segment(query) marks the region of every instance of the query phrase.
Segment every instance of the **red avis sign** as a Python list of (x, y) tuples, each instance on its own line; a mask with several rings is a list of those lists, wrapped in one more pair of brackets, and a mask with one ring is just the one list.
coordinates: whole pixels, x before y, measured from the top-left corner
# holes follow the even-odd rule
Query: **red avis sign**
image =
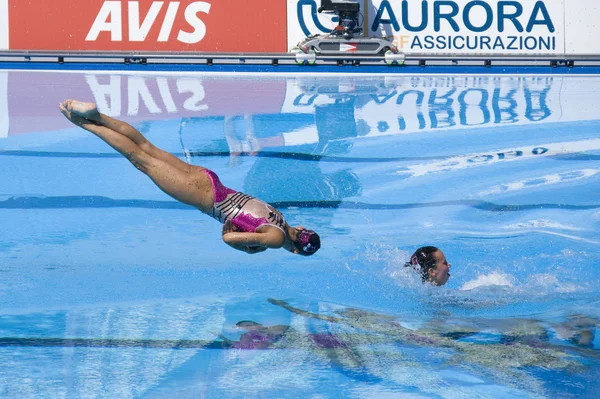
[(194, 51), (217, 52), (286, 52), (286, 5), (284, 1), (256, 0), (249, 2), (237, 0), (202, 0), (159, 1), (93, 0), (80, 1), (64, 0), (9, 0), (9, 46), (11, 50), (138, 51)]

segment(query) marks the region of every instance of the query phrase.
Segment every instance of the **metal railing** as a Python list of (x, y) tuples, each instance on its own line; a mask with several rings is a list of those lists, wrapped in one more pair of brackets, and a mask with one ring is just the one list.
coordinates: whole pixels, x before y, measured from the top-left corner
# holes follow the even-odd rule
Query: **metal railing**
[[(267, 65), (293, 65), (298, 63), (296, 53), (229, 53), (155, 52), (98, 52), (76, 51), (25, 51), (11, 50), (0, 52), (0, 63), (47, 63), (66, 64), (70, 63), (111, 64), (121, 64), (158, 65), (162, 64), (181, 65), (242, 65), (246, 64)], [(545, 55), (501, 56), (449, 55), (406, 54), (403, 65), (426, 66), (536, 66), (566, 67), (589, 66), (600, 66), (600, 55), (552, 56)], [(386, 65), (384, 56), (358, 56), (347, 54), (339, 55), (317, 55), (315, 63), (325, 65)]]

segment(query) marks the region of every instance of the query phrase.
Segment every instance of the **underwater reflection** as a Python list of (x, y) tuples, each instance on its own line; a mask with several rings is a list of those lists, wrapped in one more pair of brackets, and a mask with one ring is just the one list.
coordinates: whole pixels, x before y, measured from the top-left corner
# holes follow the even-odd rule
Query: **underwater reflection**
[[(250, 351), (289, 350), (303, 352), (289, 360), (291, 368), (302, 367), (308, 357), (318, 362), (328, 364), (335, 371), (349, 378), (373, 383), (394, 381), (392, 370), (399, 370), (405, 367), (442, 367), (447, 365), (464, 369), (470, 373), (495, 380), (504, 384), (540, 394), (545, 391), (544, 380), (539, 374), (557, 371), (566, 379), (590, 368), (599, 361), (596, 332), (600, 324), (600, 319), (590, 315), (574, 314), (552, 321), (523, 318), (497, 319), (454, 317), (450, 315), (442, 315), (426, 320), (412, 319), (403, 321), (394, 316), (353, 308), (335, 307), (331, 310), (318, 313), (295, 307), (283, 300), (269, 299), (268, 303), (288, 312), (299, 320), (282, 315), (266, 316), (276, 323), (259, 323), (249, 318), (239, 320), (212, 339), (61, 338), (16, 336), (0, 338), (0, 347), (43, 348), (134, 349), (159, 350), (154, 356), (144, 351), (145, 366), (169, 376), (171, 356), (165, 357), (165, 350), (183, 350), (175, 357), (188, 362), (201, 350)], [(209, 331), (216, 327), (204, 324), (252, 313), (252, 307), (243, 303), (238, 306), (220, 306), (210, 311), (215, 314), (197, 326), (201, 330)], [(150, 313), (136, 311), (127, 317), (129, 321), (113, 316), (113, 323), (148, 324), (154, 316)], [(120, 368), (120, 373), (136, 375), (143, 371), (125, 368)], [(116, 351), (110, 357), (120, 356)], [(311, 325), (311, 319), (319, 323)]]

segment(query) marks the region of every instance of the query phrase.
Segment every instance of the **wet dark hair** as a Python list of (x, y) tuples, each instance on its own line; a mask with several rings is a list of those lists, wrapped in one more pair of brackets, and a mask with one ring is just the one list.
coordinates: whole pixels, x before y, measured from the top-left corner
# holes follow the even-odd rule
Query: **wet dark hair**
[(429, 270), (434, 269), (436, 261), (433, 257), (433, 254), (440, 250), (436, 247), (432, 246), (425, 246), (417, 249), (413, 254), (410, 259), (410, 261), (405, 263), (405, 267), (411, 267), (420, 273), (423, 282), (427, 282), (430, 278), (429, 274)]
[(297, 240), (293, 241), (294, 246), (298, 251), (301, 255), (308, 256), (313, 255), (319, 249), (321, 244), (319, 235), (315, 232), (311, 230), (298, 230)]

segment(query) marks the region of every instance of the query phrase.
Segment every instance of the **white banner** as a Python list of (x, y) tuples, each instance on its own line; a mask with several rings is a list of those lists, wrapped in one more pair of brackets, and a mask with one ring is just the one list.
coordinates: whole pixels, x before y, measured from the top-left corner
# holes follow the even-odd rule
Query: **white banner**
[(8, 0), (0, 0), (0, 51), (9, 49), (9, 34), (8, 11)]
[(600, 28), (600, 2), (597, 0), (567, 0), (565, 12), (565, 38), (566, 54), (591, 55), (600, 55)]
[[(565, 53), (565, 1), (573, 3), (568, 7), (568, 12), (574, 14), (573, 25), (578, 24), (581, 19), (588, 20), (583, 26), (595, 26), (593, 30), (598, 31), (596, 20), (579, 14), (576, 10), (580, 9), (579, 1), (571, 0), (484, 0), (425, 0), (419, 1), (397, 0), (356, 0), (361, 6), (360, 18), (366, 35), (372, 37), (393, 36), (399, 49), (406, 54), (414, 53), (447, 55), (556, 55)], [(290, 48), (309, 35), (330, 32), (335, 25), (331, 14), (322, 15), (317, 12), (321, 0), (287, 0), (288, 44)], [(595, 38), (600, 36), (589, 34), (585, 37)], [(583, 0), (592, 4), (593, 0)]]

